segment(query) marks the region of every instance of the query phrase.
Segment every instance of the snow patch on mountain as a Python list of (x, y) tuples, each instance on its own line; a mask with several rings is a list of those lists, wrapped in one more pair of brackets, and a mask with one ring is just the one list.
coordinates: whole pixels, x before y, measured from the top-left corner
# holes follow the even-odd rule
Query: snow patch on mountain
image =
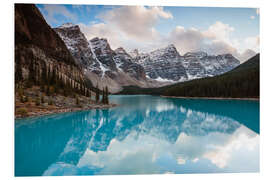
[(68, 28), (76, 26), (72, 23), (65, 23), (60, 26), (58, 27), (61, 28)]
[(133, 57), (133, 61), (138, 63), (142, 65), (145, 69), (147, 77), (159, 81), (170, 80), (175, 83), (180, 82), (206, 77), (211, 77), (217, 75), (222, 74), (234, 68), (240, 64), (240, 61), (236, 59), (236, 58), (229, 54), (214, 56), (201, 51), (197, 52), (189, 52), (181, 56), (176, 49), (172, 43), (166, 47), (158, 49), (149, 53), (139, 53), (138, 50), (133, 50), (131, 53)]
[[(93, 57), (99, 64), (100, 70), (101, 68), (102, 76), (100, 77), (103, 77), (106, 71), (110, 70), (104, 66), (103, 65), (98, 59), (93, 48), (91, 41), (89, 43), (89, 48), (90, 48), (93, 55)], [(97, 47), (96, 45), (95, 47)]]
[[(164, 83), (174, 83), (186, 81), (199, 78), (215, 76), (226, 72), (234, 68), (240, 64), (240, 62), (230, 54), (226, 54), (214, 56), (201, 51), (197, 52), (189, 52), (181, 56), (174, 45), (170, 44), (166, 47), (157, 49), (148, 53), (140, 53), (137, 48), (128, 53), (122, 47), (112, 50), (107, 40), (108, 39), (96, 37), (88, 41), (80, 30), (79, 26), (69, 23), (67, 23), (54, 29), (64, 42), (78, 64), (92, 73), (96, 74), (96, 81), (98, 77), (104, 79), (105, 75), (107, 79), (116, 80), (119, 82), (114, 82), (114, 87), (117, 83), (122, 84), (126, 84), (123, 80), (130, 82), (128, 84), (142, 84), (147, 87), (149, 83), (151, 86), (157, 82)], [(119, 78), (121, 73), (121, 79)]]

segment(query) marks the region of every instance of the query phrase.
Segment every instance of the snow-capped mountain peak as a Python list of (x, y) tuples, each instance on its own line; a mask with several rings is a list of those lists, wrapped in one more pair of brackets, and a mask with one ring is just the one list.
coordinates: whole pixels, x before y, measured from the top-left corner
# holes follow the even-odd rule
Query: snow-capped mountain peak
[(139, 52), (138, 49), (135, 49), (130, 52), (129, 53), (132, 58), (134, 58), (138, 56), (139, 56)]
[(114, 53), (121, 54), (127, 54), (127, 53), (124, 48), (120, 47), (114, 50), (116, 52)]
[(72, 23), (65, 23), (58, 27), (59, 28), (68, 28), (77, 26), (79, 25), (75, 25)]
[(173, 44), (171, 44), (167, 46), (166, 47), (155, 50), (151, 52), (150, 51), (150, 56), (160, 56), (164, 55), (168, 54), (166, 55), (180, 56), (177, 50)]
[(187, 58), (191, 57), (192, 58), (202, 58), (208, 55), (206, 54), (208, 53), (201, 51), (197, 51), (199, 52), (188, 52), (184, 54), (184, 57)]
[(240, 64), (240, 62), (230, 54), (226, 54), (214, 56), (201, 51), (195, 52), (189, 52), (181, 56), (174, 45), (170, 44), (162, 48), (157, 49), (148, 53), (139, 53), (138, 48), (128, 53), (127, 53), (123, 47), (112, 50), (108, 41), (106, 38), (102, 38), (96, 37), (88, 41), (84, 35), (80, 30), (79, 26), (71, 23), (67, 23), (55, 29), (55, 30), (65, 43), (76, 61), (81, 66), (87, 71), (96, 74), (98, 78), (108, 78), (116, 84), (134, 85), (131, 83), (140, 84), (146, 84), (150, 82), (169, 82), (169, 83), (186, 81), (199, 78), (218, 75), (226, 72), (234, 68)]
[(103, 56), (107, 56), (112, 54), (113, 52), (113, 51), (110, 46), (106, 38), (100, 38), (96, 37), (92, 39), (89, 42), (89, 44), (90, 42), (93, 48), (96, 52), (98, 54)]

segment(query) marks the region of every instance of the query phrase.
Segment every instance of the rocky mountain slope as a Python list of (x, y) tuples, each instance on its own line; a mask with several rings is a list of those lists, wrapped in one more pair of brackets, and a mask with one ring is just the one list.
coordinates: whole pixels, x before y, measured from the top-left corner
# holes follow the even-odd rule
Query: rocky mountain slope
[(133, 85), (144, 87), (150, 87), (159, 86), (163, 84), (146, 78), (146, 77), (144, 68), (139, 64), (132, 61), (132, 57), (122, 48), (119, 48), (115, 50), (112, 50), (107, 40), (107, 39), (97, 37), (92, 39), (88, 41), (80, 30), (79, 26), (67, 23), (54, 29), (64, 42), (79, 66), (83, 68), (84, 73), (91, 81), (95, 86), (97, 83), (100, 88), (107, 86), (109, 87), (110, 92), (116, 92), (121, 90), (122, 86)]
[(65, 84), (69, 83), (72, 87), (87, 88), (84, 83), (85, 79), (80, 67), (77, 65), (65, 44), (55, 32), (47, 23), (35, 5), (27, 4), (16, 4), (15, 7), (15, 73), (17, 82), (24, 82), (27, 80), (32, 81), (32, 83), (40, 84), (45, 84), (45, 77), (54, 76), (60, 79)]
[(172, 44), (164, 48), (153, 51), (149, 53), (139, 53), (138, 50), (135, 50), (130, 53), (132, 56), (134, 61), (142, 65), (145, 69), (147, 77), (161, 81), (181, 82), (199, 78), (215, 76), (229, 71), (239, 65), (240, 61), (238, 60), (230, 54), (219, 55), (217, 56), (212, 55), (208, 55), (204, 52), (190, 52), (185, 54), (181, 56), (173, 44)]
[[(86, 38), (85, 38), (84, 34), (82, 34), (78, 26), (71, 23), (66, 23), (59, 27), (54, 29), (64, 42), (68, 49), (70, 51), (76, 62), (76, 64), (80, 65), (82, 67), (87, 67), (91, 65), (92, 65), (93, 61), (88, 59), (91, 59), (93, 54), (89, 48), (89, 45)], [(69, 31), (66, 31), (66, 30), (68, 27)]]
[(88, 42), (84, 35), (80, 30), (79, 26), (67, 23), (54, 29), (64, 42), (79, 66), (84, 69), (84, 74), (91, 80), (92, 84), (98, 84), (102, 87), (106, 84), (108, 85), (111, 92), (116, 92), (121, 90), (123, 86), (137, 86), (146, 88), (151, 87), (157, 87), (174, 83), (188, 81), (194, 79), (219, 75), (231, 70), (240, 64), (240, 62), (230, 54), (218, 55), (219, 56), (209, 55), (204, 52), (190, 52), (181, 56), (173, 44), (168, 45), (167, 47), (155, 50), (149, 53), (141, 53), (136, 49), (128, 54), (124, 48), (120, 47), (115, 50), (112, 50), (107, 39), (95, 37)]
[[(109, 107), (111, 105), (104, 102), (102, 103), (98, 100), (94, 101), (91, 97), (95, 96), (97, 91), (91, 84), (84, 74), (82, 65), (87, 65), (88, 61), (84, 61), (83, 59), (79, 62), (75, 60), (64, 42), (57, 34), (47, 23), (36, 6), (32, 4), (15, 4), (15, 117), (19, 117), (32, 116), (57, 112), (64, 112), (87, 108)], [(87, 54), (87, 49), (84, 44), (84, 52), (83, 57), (91, 56)], [(84, 38), (75, 32), (77, 39)], [(68, 44), (69, 48), (72, 47), (72, 43)], [(79, 43), (84, 43), (82, 39)], [(78, 56), (81, 54), (75, 54)], [(74, 50), (73, 52), (78, 52)]]
[(149, 53), (150, 54), (139, 54), (137, 50), (134, 57), (134, 53), (133, 52), (134, 61), (140, 64), (144, 67), (147, 77), (161, 81), (182, 81), (188, 79), (185, 68), (180, 60), (180, 56), (175, 47), (172, 44), (162, 49), (158, 49)]
[(162, 95), (171, 96), (179, 96), (202, 97), (220, 97), (243, 98), (259, 98), (259, 91), (260, 93), (259, 86), (260, 83), (259, 78), (259, 73), (260, 55), (258, 54), (251, 58), (244, 63), (240, 65), (232, 70), (223, 74), (212, 77), (209, 77), (176, 84), (163, 89), (162, 91)]
[(223, 74), (212, 77), (207, 77), (184, 82), (176, 83), (171, 85), (165, 86), (158, 88), (142, 88), (134, 86), (129, 86), (122, 88), (125, 89), (117, 94), (142, 94), (159, 95), (170, 96), (193, 97), (205, 97), (236, 98), (259, 98), (260, 86), (259, 88), (260, 80), (259, 76), (260, 57), (258, 53), (257, 55), (251, 58), (244, 63), (229, 71)]

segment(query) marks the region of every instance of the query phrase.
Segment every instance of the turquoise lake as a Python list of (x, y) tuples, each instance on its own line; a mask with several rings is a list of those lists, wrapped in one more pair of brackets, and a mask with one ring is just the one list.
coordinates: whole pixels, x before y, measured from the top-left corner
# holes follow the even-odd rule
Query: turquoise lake
[(94, 110), (45, 116), (36, 118), (28, 118), (15, 121), (15, 176), (38, 176), (71, 175), (141, 174), (188, 173), (216, 173), (249, 172), (259, 172), (259, 102), (242, 100), (205, 100), (166, 98), (145, 95), (127, 96), (110, 96), (110, 101), (120, 105), (114, 108), (106, 110)]

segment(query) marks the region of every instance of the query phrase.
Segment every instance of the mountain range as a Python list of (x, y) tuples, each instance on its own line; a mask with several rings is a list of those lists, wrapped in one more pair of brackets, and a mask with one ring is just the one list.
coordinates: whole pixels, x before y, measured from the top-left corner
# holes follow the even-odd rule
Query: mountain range
[(157, 95), (170, 96), (193, 97), (205, 97), (244, 98), (259, 98), (260, 90), (260, 75), (259, 71), (260, 67), (260, 54), (258, 54), (238, 66), (230, 71), (213, 77), (207, 77), (184, 82), (177, 83), (170, 85), (165, 86), (158, 88), (142, 88), (135, 86), (129, 86), (123, 87), (123, 90), (117, 94), (144, 94)]
[(240, 64), (240, 61), (230, 54), (214, 55), (209, 55), (204, 52), (189, 52), (181, 56), (173, 44), (167, 46), (147, 53), (141, 53), (136, 49), (128, 53), (122, 46), (114, 50), (113, 51), (107, 39), (96, 37), (88, 41), (84, 34), (81, 31), (79, 26), (70, 23), (66, 23), (54, 29), (64, 42), (74, 58), (78, 66), (82, 67), (85, 75), (91, 80), (92, 84), (97, 84), (101, 87), (108, 85), (110, 92), (119, 92), (123, 87), (132, 85), (144, 88), (160, 87), (166, 85), (206, 77), (210, 77), (225, 73), (236, 67)]
[(173, 44), (148, 52), (141, 52), (137, 49), (127, 52), (122, 46), (116, 49), (112, 49), (107, 39), (98, 37), (88, 40), (81, 30), (79, 26), (71, 23), (67, 23), (55, 28), (51, 28), (46, 22), (39, 10), (33, 5), (29, 5), (17, 4), (15, 11), (15, 75), (16, 83), (25, 79), (33, 78), (33, 82), (44, 83), (42, 78), (46, 76), (53, 76), (58, 81), (63, 81), (64, 84), (83, 93), (90, 91), (95, 92), (96, 88), (102, 89), (108, 86), (110, 93), (117, 93), (123, 91), (125, 87), (152, 88), (166, 87), (174, 84), (185, 83), (196, 79), (200, 79), (218, 76), (230, 71), (240, 65), (240, 61), (230, 54), (210, 55), (204, 52), (189, 52), (181, 55)]

